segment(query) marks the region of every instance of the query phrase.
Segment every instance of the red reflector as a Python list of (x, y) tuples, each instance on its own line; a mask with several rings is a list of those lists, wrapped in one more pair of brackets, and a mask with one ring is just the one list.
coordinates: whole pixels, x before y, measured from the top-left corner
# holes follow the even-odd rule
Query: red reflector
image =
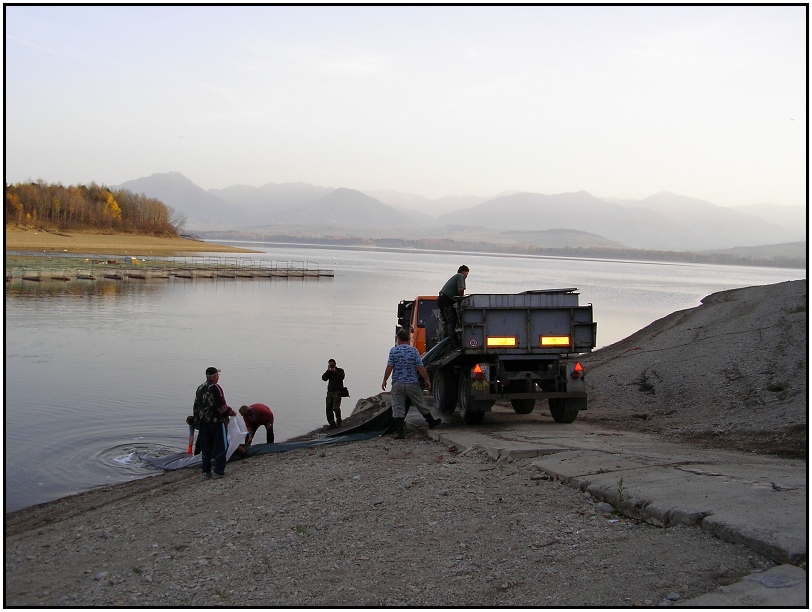
[(583, 370), (583, 368), (579, 361), (575, 363), (574, 370), (577, 371), (582, 372)]
[(480, 380), (485, 378), (484, 377), (484, 373), (480, 365), (478, 364), (477, 364), (473, 367), (472, 372), (475, 378)]

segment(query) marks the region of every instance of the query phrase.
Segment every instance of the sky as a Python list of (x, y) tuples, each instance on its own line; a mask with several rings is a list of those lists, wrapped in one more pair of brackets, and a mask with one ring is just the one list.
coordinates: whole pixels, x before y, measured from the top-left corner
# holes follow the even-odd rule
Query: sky
[(9, 183), (40, 179), (50, 183), (114, 185), (156, 173), (179, 172), (204, 189), (291, 182), (366, 190), (386, 189), (436, 198), (448, 195), (490, 196), (514, 190), (550, 194), (584, 190), (598, 197), (640, 199), (665, 190), (727, 206), (763, 203), (807, 205), (807, 10), (805, 6), (292, 6), (5, 6), (5, 180)]

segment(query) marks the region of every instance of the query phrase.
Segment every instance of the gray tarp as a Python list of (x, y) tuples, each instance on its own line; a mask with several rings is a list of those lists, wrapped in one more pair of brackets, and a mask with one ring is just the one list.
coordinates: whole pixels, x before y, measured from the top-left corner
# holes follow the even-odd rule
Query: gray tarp
[[(350, 442), (374, 438), (386, 434), (392, 426), (392, 413), (390, 407), (361, 424), (343, 431), (321, 438), (307, 441), (252, 445), (246, 449), (246, 453), (241, 456), (230, 455), (230, 460), (239, 460), (257, 455), (285, 452), (301, 448), (312, 447), (341, 442)], [(146, 461), (155, 467), (168, 471), (193, 466), (199, 466), (201, 462), (201, 455), (190, 455), (183, 452), (152, 458), (145, 458)], [(238, 442), (244, 438), (245, 432), (229, 425), (229, 449), (232, 449), (233, 436), (242, 436)], [(232, 429), (236, 432), (232, 436)]]

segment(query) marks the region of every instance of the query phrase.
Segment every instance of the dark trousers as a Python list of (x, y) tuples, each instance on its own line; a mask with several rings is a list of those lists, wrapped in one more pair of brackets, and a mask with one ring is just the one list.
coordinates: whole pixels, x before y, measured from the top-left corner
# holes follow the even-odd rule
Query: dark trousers
[(212, 460), (214, 463), (214, 472), (221, 475), (225, 473), (226, 461), (226, 454), (228, 446), (227, 433), (227, 426), (223, 423), (204, 423), (200, 425), (199, 434), (199, 438), (201, 450), (202, 468), (202, 473), (210, 473), (212, 470)]
[(457, 311), (454, 300), (444, 295), (440, 295), (437, 301), (437, 305), (440, 310), (441, 318), (444, 323), (444, 337), (448, 337), (452, 338), (452, 344), (456, 345), (460, 343), (455, 336), (458, 319)]
[[(274, 434), (273, 423), (264, 425), (266, 432), (266, 443), (274, 443)], [(250, 438), (253, 443), (253, 438), (258, 430), (258, 429), (253, 431), (246, 435), (245, 440), (245, 445), (248, 445)]]
[(326, 417), (329, 424), (331, 425), (335, 424), (335, 419), (341, 422), (341, 414), (340, 410), (341, 400), (341, 390), (337, 391), (328, 391), (326, 398)]

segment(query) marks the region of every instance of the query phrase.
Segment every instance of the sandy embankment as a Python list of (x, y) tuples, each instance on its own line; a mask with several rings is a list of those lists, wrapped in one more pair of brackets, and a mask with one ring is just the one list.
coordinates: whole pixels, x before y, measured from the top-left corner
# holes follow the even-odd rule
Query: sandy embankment
[(259, 251), (182, 238), (169, 238), (145, 235), (118, 233), (109, 234), (89, 232), (66, 231), (11, 228), (7, 226), (5, 230), (5, 250), (63, 253), (104, 254), (124, 254), (136, 256), (168, 256), (198, 252), (218, 252), (255, 253)]

